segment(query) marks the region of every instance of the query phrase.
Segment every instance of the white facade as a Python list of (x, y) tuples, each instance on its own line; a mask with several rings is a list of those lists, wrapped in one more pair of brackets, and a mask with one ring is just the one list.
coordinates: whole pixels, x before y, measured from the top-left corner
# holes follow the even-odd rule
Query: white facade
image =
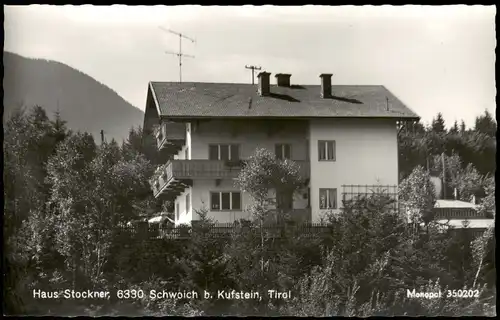
[[(398, 154), (397, 131), (395, 120), (361, 119), (321, 119), (310, 121), (309, 138), (310, 142), (311, 176), (310, 180), (311, 188), (311, 205), (313, 221), (318, 221), (328, 210), (320, 210), (319, 203), (319, 188), (332, 188), (337, 190), (337, 208), (341, 207), (342, 191), (342, 185), (389, 185), (393, 186), (398, 184)], [(318, 144), (319, 140), (335, 140), (335, 161), (318, 161)]]
[[(320, 119), (301, 122), (302, 126), (286, 127), (270, 135), (266, 128), (250, 120), (235, 128), (222, 121), (214, 121), (186, 124), (186, 143), (173, 159), (186, 159), (186, 149), (188, 160), (209, 159), (209, 144), (239, 144), (239, 157), (244, 160), (253, 155), (257, 148), (265, 148), (274, 153), (276, 144), (291, 144), (291, 160), (310, 161), (309, 195), (306, 187), (294, 200), (294, 209), (302, 209), (310, 206), (313, 222), (317, 222), (327, 210), (320, 210), (320, 188), (337, 189), (337, 209), (341, 206), (342, 192), (342, 185), (389, 185), (394, 186), (398, 184), (398, 150), (396, 121), (377, 119)], [(210, 205), (210, 193), (220, 191), (228, 192), (239, 191), (233, 180), (193, 179), (193, 185), (178, 196), (175, 202), (176, 214), (176, 224), (187, 223), (197, 219), (196, 210), (207, 208), (210, 217), (220, 222), (232, 222), (239, 219), (249, 217), (246, 209), (252, 202), (248, 194), (243, 193), (241, 199), (242, 210), (234, 211), (212, 211)], [(335, 141), (335, 161), (319, 161), (318, 141)], [(186, 206), (186, 194), (189, 194), (189, 202)]]

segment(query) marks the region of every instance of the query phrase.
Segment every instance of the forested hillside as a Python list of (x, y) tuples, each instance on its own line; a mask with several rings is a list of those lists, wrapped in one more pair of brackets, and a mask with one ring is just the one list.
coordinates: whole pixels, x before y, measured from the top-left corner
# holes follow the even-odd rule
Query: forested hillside
[(136, 126), (142, 124), (143, 118), (143, 112), (129, 103), (108, 87), (100, 83), (93, 78), (60, 62), (40, 59), (30, 59), (5, 51), (3, 56), (4, 70), (4, 78), (3, 82), (4, 96), (4, 120), (15, 109), (20, 106), (30, 107), (34, 105), (42, 106), (46, 111), (48, 116), (52, 118), (55, 112), (59, 110), (61, 115), (67, 122), (68, 127), (75, 131), (90, 132), (96, 139), (100, 137), (100, 130), (104, 130), (106, 138), (121, 141), (127, 137), (130, 126)]

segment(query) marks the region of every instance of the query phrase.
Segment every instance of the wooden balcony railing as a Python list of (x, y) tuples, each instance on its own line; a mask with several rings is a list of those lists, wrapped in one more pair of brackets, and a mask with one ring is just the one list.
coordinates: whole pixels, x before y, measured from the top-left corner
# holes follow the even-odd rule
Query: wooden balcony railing
[[(174, 184), (180, 181), (199, 179), (232, 179), (237, 178), (244, 161), (237, 163), (231, 163), (219, 160), (170, 160), (167, 164), (161, 167), (161, 172), (155, 173), (158, 178), (154, 180), (153, 191), (156, 197), (157, 196), (170, 185), (174, 182)], [(304, 179), (308, 179), (310, 176), (310, 163), (307, 161), (296, 161), (300, 167), (300, 174)]]
[(167, 148), (172, 145), (184, 144), (186, 139), (186, 127), (184, 123), (168, 122), (163, 122), (154, 129), (154, 134), (157, 141), (158, 149), (161, 150)]

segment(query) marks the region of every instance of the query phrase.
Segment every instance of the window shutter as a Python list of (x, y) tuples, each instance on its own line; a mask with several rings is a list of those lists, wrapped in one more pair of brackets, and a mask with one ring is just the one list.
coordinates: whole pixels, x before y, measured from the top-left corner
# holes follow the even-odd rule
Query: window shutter
[(319, 195), (320, 209), (326, 209), (327, 205), (327, 198), (326, 189), (320, 189)]
[(337, 198), (336, 189), (329, 189), (329, 208), (334, 209), (338, 208), (337, 207)]
[(225, 161), (229, 160), (229, 145), (220, 145), (220, 160), (224, 160)]
[(239, 192), (233, 192), (232, 195), (232, 208), (230, 209), (237, 210), (241, 210), (241, 193)]
[(276, 144), (275, 147), (275, 154), (277, 159), (282, 159), (282, 145), (280, 144)]
[(284, 158), (289, 159), (291, 159), (291, 148), (290, 144), (286, 144), (285, 146), (284, 144)]
[(325, 160), (326, 158), (326, 154), (325, 145), (324, 141), (318, 141), (318, 159), (321, 160)]
[(235, 144), (234, 144), (232, 145), (231, 146), (231, 161), (238, 161), (239, 159), (239, 145)]
[(226, 192), (225, 192), (221, 194), (222, 201), (221, 208), (223, 210), (229, 210), (230, 208), (230, 193)]
[(327, 146), (328, 152), (328, 160), (335, 160), (335, 143), (334, 141), (330, 141), (326, 144), (328, 144), (328, 148)]
[(210, 145), (209, 148), (209, 160), (219, 160), (218, 157), (218, 145)]

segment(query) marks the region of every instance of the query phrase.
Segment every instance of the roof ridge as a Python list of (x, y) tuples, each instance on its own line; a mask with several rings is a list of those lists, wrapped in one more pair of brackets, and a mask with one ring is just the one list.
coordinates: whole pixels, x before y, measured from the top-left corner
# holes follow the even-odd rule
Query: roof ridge
[[(186, 85), (198, 84), (209, 85), (236, 85), (253, 86), (257, 86), (257, 84), (244, 83), (228, 82), (184, 82), (180, 83), (177, 81), (149, 81), (149, 83), (154, 84), (173, 84), (181, 86)], [(382, 87), (386, 89), (385, 85), (379, 84), (332, 84), (332, 87)], [(279, 86), (276, 84), (269, 84), (273, 87), (288, 88), (294, 89), (294, 86), (316, 87), (320, 87), (322, 84), (292, 84), (288, 87)]]

